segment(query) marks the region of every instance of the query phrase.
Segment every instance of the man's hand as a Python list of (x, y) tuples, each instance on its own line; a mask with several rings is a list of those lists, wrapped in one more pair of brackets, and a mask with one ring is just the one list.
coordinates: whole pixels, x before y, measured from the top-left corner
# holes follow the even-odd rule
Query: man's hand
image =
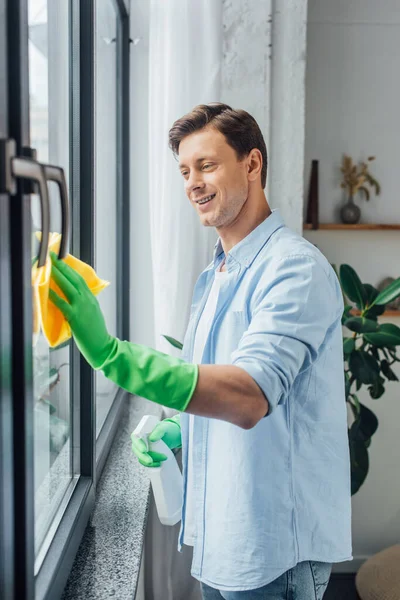
[(101, 369), (104, 375), (119, 386), (131, 393), (148, 399), (159, 404), (181, 411), (185, 411), (196, 387), (198, 375), (198, 366), (147, 347), (113, 337), (108, 333), (104, 318), (98, 302), (81, 276), (52, 253), (52, 277), (66, 299), (51, 291), (50, 299), (61, 311), (69, 322), (74, 339), (79, 349), (91, 366), (95, 369)]
[[(180, 448), (182, 444), (180, 422), (180, 415), (174, 417), (165, 419), (156, 425), (148, 437), (149, 443), (161, 440), (171, 449)], [(143, 439), (139, 439), (133, 434), (131, 435), (132, 445), (132, 450), (142, 465), (148, 467), (159, 467), (167, 458), (165, 454), (148, 450), (146, 444)]]
[(105, 362), (112, 351), (115, 339), (108, 333), (104, 317), (97, 299), (90, 290), (82, 276), (51, 252), (52, 269), (51, 275), (66, 299), (62, 298), (51, 289), (49, 291), (49, 298), (62, 312), (69, 324), (75, 341), (82, 354), (93, 368), (98, 368)]

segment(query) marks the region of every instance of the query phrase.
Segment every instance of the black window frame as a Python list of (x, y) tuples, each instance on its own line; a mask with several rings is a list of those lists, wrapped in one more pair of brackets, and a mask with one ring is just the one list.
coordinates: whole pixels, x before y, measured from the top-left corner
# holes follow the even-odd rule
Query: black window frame
[[(1, 265), (1, 324), (11, 323), (0, 330), (0, 486), (0, 521), (3, 533), (0, 542), (0, 597), (6, 600), (57, 600), (62, 594), (95, 502), (96, 483), (104, 466), (118, 426), (127, 394), (119, 389), (96, 441), (96, 405), (94, 373), (72, 343), (70, 348), (71, 391), (74, 402), (72, 429), (72, 444), (79, 440), (79, 476), (35, 577), (34, 544), (33, 423), (32, 355), (31, 346), (32, 318), (30, 278), (30, 198), (19, 181), (17, 195), (0, 194), (0, 214), (2, 221), (0, 247)], [(94, 18), (95, 0), (68, 0), (70, 16), (70, 159), (69, 196), (75, 200), (71, 203), (71, 219), (70, 252), (92, 265), (95, 255), (94, 238), (95, 116), (94, 109), (95, 69)], [(113, 2), (117, 17), (117, 244), (117, 332), (119, 337), (129, 340), (129, 248), (129, 50), (129, 15), (124, 0), (107, 0)], [(23, 146), (29, 147), (29, 113), (27, 0), (0, 0), (0, 55), (3, 48), (6, 61), (0, 56), (0, 81), (7, 82), (7, 94), (0, 94), (0, 122), (10, 123), (8, 130), (0, 131), (0, 138), (14, 138), (17, 143), (17, 155), (21, 155)], [(10, 367), (9, 357), (14, 365), (19, 364), (18, 373)]]
[[(13, 424), (12, 401), (11, 358), (12, 350), (11, 310), (11, 251), (8, 227), (10, 220), (8, 195), (1, 190), (0, 195), (0, 532), (0, 598), (7, 600), (14, 600), (15, 596), (14, 583), (14, 505), (13, 448), (12, 430)], [(4, 0), (0, 0), (0, 139), (7, 139), (9, 135), (8, 128), (8, 99), (5, 90), (8, 77), (7, 52), (6, 48), (8, 42)]]

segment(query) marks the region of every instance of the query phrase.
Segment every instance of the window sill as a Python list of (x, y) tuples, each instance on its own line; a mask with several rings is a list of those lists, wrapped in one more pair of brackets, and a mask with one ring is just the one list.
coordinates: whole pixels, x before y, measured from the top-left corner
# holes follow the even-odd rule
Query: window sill
[(114, 596), (119, 600), (130, 599), (134, 597), (138, 579), (149, 504), (150, 482), (143, 467), (139, 464), (131, 450), (130, 435), (144, 414), (152, 414), (161, 417), (162, 407), (139, 397), (129, 397), (123, 409), (123, 416), (97, 487), (95, 507), (72, 568), (63, 596), (63, 600), (100, 600)]

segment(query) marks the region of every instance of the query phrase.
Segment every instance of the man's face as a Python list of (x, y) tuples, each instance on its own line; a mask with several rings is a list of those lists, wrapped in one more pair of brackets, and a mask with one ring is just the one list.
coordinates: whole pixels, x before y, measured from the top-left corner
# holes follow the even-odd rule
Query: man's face
[(249, 190), (249, 183), (247, 177), (247, 163), (246, 159), (239, 161), (235, 151), (227, 142), (224, 135), (214, 128), (209, 127), (189, 135), (182, 140), (179, 147), (179, 166), (185, 182), (185, 190), (186, 194), (198, 213), (203, 225), (219, 228), (224, 228), (234, 223), (247, 199)]

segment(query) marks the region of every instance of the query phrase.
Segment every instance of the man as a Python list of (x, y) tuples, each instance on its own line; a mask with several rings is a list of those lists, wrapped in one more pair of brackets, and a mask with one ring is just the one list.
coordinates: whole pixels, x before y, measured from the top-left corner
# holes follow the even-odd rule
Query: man
[[(215, 227), (219, 236), (212, 261), (196, 282), (190, 319), (184, 342), (183, 360), (109, 336), (98, 303), (77, 274), (53, 256), (53, 277), (67, 298), (67, 302), (52, 293), (51, 298), (69, 320), (76, 343), (90, 364), (125, 389), (182, 412), (160, 424), (149, 439), (163, 438), (170, 447), (183, 447), (184, 495), (179, 550), (183, 543), (193, 545), (192, 575), (201, 582), (203, 597), (208, 600), (285, 599), (309, 600), (322, 597), (328, 583), (332, 563), (351, 559), (350, 477), (344, 385), (341, 320), (343, 305), (341, 289), (333, 269), (317, 248), (285, 226), (278, 211), (271, 211), (264, 193), (267, 170), (267, 151), (258, 124), (248, 113), (218, 103), (199, 106), (175, 123), (170, 131), (170, 146), (178, 158), (187, 196), (204, 226)], [(164, 457), (145, 450), (144, 442), (133, 447), (143, 465), (157, 466)]]

